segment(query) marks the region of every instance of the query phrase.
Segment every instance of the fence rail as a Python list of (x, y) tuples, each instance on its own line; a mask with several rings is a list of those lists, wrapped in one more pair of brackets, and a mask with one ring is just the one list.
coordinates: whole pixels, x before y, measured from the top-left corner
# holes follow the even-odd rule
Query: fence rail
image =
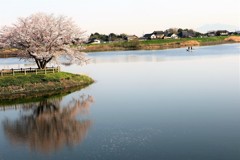
[(0, 111), (13, 110), (21, 109), (22, 107), (19, 105), (13, 105), (11, 106), (0, 106)]
[(27, 68), (13, 69), (14, 68), (10, 69), (4, 69), (0, 70), (0, 75), (1, 77), (6, 76), (24, 75), (31, 74), (46, 74), (51, 73), (60, 72), (60, 68), (59, 66), (57, 67), (47, 67), (44, 69), (33, 68), (29, 67), (31, 68)]

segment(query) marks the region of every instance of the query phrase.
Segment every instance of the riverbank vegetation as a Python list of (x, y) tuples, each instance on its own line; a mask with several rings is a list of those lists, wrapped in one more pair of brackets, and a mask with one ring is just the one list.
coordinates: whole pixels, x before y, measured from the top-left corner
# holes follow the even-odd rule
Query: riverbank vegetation
[[(86, 44), (82, 46), (86, 49), (83, 51), (87, 52), (108, 51), (129, 50), (156, 50), (161, 49), (178, 48), (185, 47), (189, 45), (189, 42), (193, 43), (194, 41), (193, 46), (199, 46), (214, 45), (221, 44), (234, 43), (238, 43), (240, 42), (240, 38), (239, 34), (234, 36), (223, 36), (203, 37), (188, 38), (170, 39), (164, 39), (144, 40), (140, 41), (142, 40), (123, 41), (117, 42), (94, 44)], [(5, 57), (18, 56), (17, 54), (17, 50), (9, 48), (10, 49), (4, 50), (5, 49), (0, 50), (0, 55), (1, 57)]]
[(41, 75), (30, 74), (28, 75), (16, 76), (0, 77), (0, 101), (16, 99), (22, 98), (23, 97), (27, 99), (37, 97), (50, 96), (69, 92), (73, 90), (78, 90), (83, 88), (86, 87), (94, 82), (94, 80), (89, 77), (85, 75), (81, 75), (68, 73), (64, 72), (58, 72), (60, 73)]
[(189, 38), (169, 39), (164, 39), (144, 40), (142, 41), (138, 40), (128, 41), (116, 42), (108, 43), (92, 44), (88, 44), (84, 46), (86, 52), (105, 51), (126, 50), (144, 50), (161, 49), (174, 48), (178, 48), (185, 47), (189, 45), (189, 42), (193, 43), (193, 46), (199, 45), (197, 46), (213, 45), (229, 43), (236, 43), (240, 41), (238, 40), (240, 36), (215, 36), (213, 37), (203, 37)]

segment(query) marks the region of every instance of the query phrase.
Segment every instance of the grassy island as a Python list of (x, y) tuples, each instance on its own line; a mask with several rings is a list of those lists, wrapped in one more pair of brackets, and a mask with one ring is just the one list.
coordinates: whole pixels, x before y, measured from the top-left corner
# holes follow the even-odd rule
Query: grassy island
[(10, 76), (4, 77), (0, 77), (0, 101), (12, 100), (21, 99), (19, 98), (30, 99), (40, 97), (46, 97), (54, 95), (67, 93), (76, 90), (81, 89), (93, 83), (95, 81), (89, 77), (85, 75), (81, 75), (68, 73), (64, 72), (57, 72), (59, 73), (49, 74), (37, 75), (33, 74), (25, 75)]

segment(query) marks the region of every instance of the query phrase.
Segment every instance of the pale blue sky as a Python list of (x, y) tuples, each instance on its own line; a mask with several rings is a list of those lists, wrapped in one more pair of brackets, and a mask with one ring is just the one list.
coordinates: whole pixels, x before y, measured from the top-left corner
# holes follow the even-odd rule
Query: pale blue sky
[(0, 0), (0, 26), (7, 25), (14, 23), (19, 16), (24, 17), (37, 12), (44, 12), (65, 15), (73, 18), (80, 27), (89, 33), (96, 32), (108, 34), (112, 32), (117, 33), (122, 33), (142, 35), (143, 33), (147, 33), (156, 30), (163, 30), (172, 27), (176, 27), (197, 29), (203, 25), (208, 24), (226, 24), (234, 26), (238, 30), (240, 26), (240, 0), (197, 0), (199, 1), (191, 0)]

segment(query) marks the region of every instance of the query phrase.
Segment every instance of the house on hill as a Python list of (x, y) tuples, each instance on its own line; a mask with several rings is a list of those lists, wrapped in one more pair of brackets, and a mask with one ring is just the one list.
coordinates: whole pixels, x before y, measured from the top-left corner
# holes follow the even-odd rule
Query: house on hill
[(151, 33), (152, 34), (146, 34), (143, 36), (143, 40), (144, 39), (148, 40), (155, 39), (157, 38), (155, 34)]
[(175, 33), (170, 33), (163, 38), (165, 39), (178, 39), (179, 38), (178, 35), (174, 34)]
[(86, 43), (89, 44), (100, 44), (101, 42), (101, 40), (97, 39), (93, 39), (88, 42)]
[(216, 36), (216, 32), (214, 31), (208, 31), (207, 34), (208, 37), (211, 37)]
[(217, 32), (216, 30), (216, 35), (219, 36), (225, 36), (229, 35), (229, 32), (226, 30), (218, 30)]
[(163, 31), (153, 31), (155, 32), (151, 33), (155, 35), (157, 39), (163, 39), (164, 37), (165, 36)]
[(172, 39), (178, 39), (179, 38), (178, 35), (177, 35), (173, 33), (171, 33), (170, 36)]

